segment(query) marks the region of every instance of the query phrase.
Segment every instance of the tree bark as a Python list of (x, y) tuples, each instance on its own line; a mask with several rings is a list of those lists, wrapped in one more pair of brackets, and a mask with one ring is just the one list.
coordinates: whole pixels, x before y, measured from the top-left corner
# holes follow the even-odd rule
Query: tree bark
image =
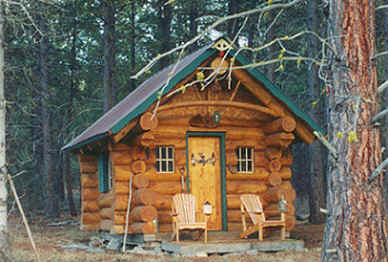
[[(172, 9), (170, 4), (165, 5), (165, 1), (164, 0), (160, 0), (158, 1), (158, 5), (159, 31), (159, 40), (161, 44), (159, 53), (163, 53), (169, 51), (171, 48), (171, 29), (172, 13)], [(163, 57), (160, 61), (161, 69), (163, 69), (169, 65), (170, 61), (169, 56), (165, 56), (167, 57)]]
[(328, 26), (328, 39), (333, 51), (329, 55), (330, 63), (328, 88), (330, 88), (329, 107), (329, 140), (338, 153), (337, 159), (330, 156), (328, 162), (328, 190), (327, 205), (328, 213), (326, 222), (321, 261), (388, 261), (388, 237), (387, 233), (385, 203), (383, 196), (383, 179), (381, 175), (369, 184), (368, 180), (369, 176), (381, 162), (381, 145), (379, 130), (370, 124), (372, 117), (378, 112), (376, 64), (370, 59), (376, 53), (375, 38), (375, 10), (374, 1), (362, 0), (357, 1), (343, 0), (330, 0), (330, 14)]
[[(383, 159), (387, 159), (388, 157), (388, 117), (385, 117), (384, 119), (382, 131), (382, 144), (385, 149), (383, 153)], [(388, 11), (382, 11), (384, 14), (384, 39), (384, 50), (388, 52)], [(388, 173), (386, 170), (384, 173), (384, 184), (386, 205), (386, 208), (388, 208)], [(384, 69), (383, 81), (388, 81), (388, 60), (386, 55), (383, 61), (385, 62)], [(388, 90), (387, 88), (382, 96), (383, 106), (383, 108), (388, 108)], [(384, 0), (384, 5), (388, 5), (388, 0)]]
[[(320, 208), (325, 207), (326, 203), (324, 185), (325, 187), (325, 172), (323, 160), (323, 147), (317, 140), (308, 147), (308, 162), (310, 165), (310, 171), (307, 175), (309, 182), (309, 204), (310, 214), (309, 221), (314, 224), (319, 224), (324, 222), (325, 218), (324, 214), (320, 212)], [(316, 64), (311, 63), (307, 72), (307, 90), (309, 98), (308, 103), (310, 114), (316, 122), (322, 125), (323, 124), (321, 120), (322, 110), (321, 103), (319, 102), (313, 106), (313, 101), (320, 101), (320, 83), (318, 77), (318, 69)], [(308, 30), (318, 33), (319, 30), (318, 1), (308, 1), (306, 9), (307, 11), (307, 26)], [(307, 42), (307, 51), (310, 56), (317, 56), (319, 53), (319, 41), (314, 35), (308, 35)]]
[(115, 103), (114, 98), (114, 91), (115, 87), (114, 85), (115, 57), (115, 5), (113, 0), (106, 0), (103, 2), (104, 8), (104, 81), (103, 79), (104, 87), (104, 112), (108, 111)]
[(5, 64), (4, 55), (4, 21), (3, 2), (0, 2), (0, 256), (1, 260), (6, 262), (11, 261), (10, 253), (10, 248), (8, 236), (8, 228), (7, 219), (8, 215), (7, 210), (7, 202), (8, 197), (7, 184), (7, 179), (8, 173), (6, 165), (6, 128), (5, 124), (6, 116), (6, 103), (4, 93), (4, 68)]
[(41, 115), (43, 139), (43, 163), (42, 167), (43, 173), (43, 178), (45, 190), (44, 198), (45, 204), (45, 217), (58, 217), (59, 211), (56, 190), (56, 177), (53, 171), (51, 148), (51, 132), (50, 123), (49, 100), (49, 91), (47, 59), (48, 43), (47, 33), (48, 33), (46, 22), (44, 17), (45, 13), (45, 4), (41, 2), (40, 7), (41, 15), (39, 18), (40, 29), (43, 34), (40, 43), (39, 58), (40, 76), (41, 108)]

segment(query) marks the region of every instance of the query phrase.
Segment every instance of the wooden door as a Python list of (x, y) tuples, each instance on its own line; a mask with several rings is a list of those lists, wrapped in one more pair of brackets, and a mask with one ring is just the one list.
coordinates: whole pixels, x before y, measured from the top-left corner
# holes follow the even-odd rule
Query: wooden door
[(220, 144), (220, 139), (217, 137), (189, 137), (188, 142), (189, 184), (190, 192), (195, 196), (197, 205), (197, 217), (200, 221), (204, 221), (203, 206), (207, 200), (212, 206), (212, 213), (209, 218), (208, 223), (208, 228), (211, 230), (222, 230), (221, 185), (221, 177)]

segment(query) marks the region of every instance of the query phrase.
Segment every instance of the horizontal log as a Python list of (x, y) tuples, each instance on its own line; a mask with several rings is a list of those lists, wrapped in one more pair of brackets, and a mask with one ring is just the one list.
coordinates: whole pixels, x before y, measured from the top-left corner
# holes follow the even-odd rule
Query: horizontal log
[(110, 232), (112, 227), (112, 220), (102, 220), (100, 223), (100, 230), (105, 231), (106, 231)]
[(277, 172), (280, 171), (282, 166), (280, 160), (276, 159), (269, 161), (268, 164), (268, 170), (273, 173), (273, 172)]
[(112, 162), (114, 166), (121, 165), (128, 165), (134, 160), (130, 151), (119, 151), (117, 152), (111, 152), (110, 155)]
[(235, 129), (231, 130), (228, 130), (226, 133), (226, 140), (244, 140), (248, 138), (251, 140), (255, 141), (255, 140), (259, 141), (263, 139), (264, 137), (264, 133), (261, 129), (257, 128), (258, 129), (248, 128), (240, 128), (236, 130)]
[(145, 147), (139, 146), (132, 145), (134, 146), (131, 146), (129, 153), (134, 161), (139, 160), (143, 160), (147, 159), (147, 154)]
[(155, 115), (151, 112), (144, 112), (140, 118), (139, 122), (139, 126), (140, 126), (142, 130), (152, 130), (156, 128), (157, 128), (159, 122), (157, 116)]
[(287, 116), (288, 117), (284, 117), (273, 120), (273, 121), (266, 124), (262, 126), (263, 131), (267, 134), (270, 133), (270, 134), (282, 131), (287, 132), (291, 132), (295, 130), (296, 126), (296, 122), (294, 118)]
[(264, 150), (268, 147), (267, 146), (264, 141), (266, 141), (264, 139), (262, 140), (253, 141), (249, 138), (247, 136), (247, 138), (239, 140), (227, 140), (225, 144), (226, 149), (228, 150), (232, 150), (238, 147), (252, 147), (256, 150)]
[(240, 208), (238, 209), (228, 209), (227, 212), (227, 221), (230, 222), (241, 222), (242, 220), (242, 214)]
[(167, 223), (165, 224), (159, 224), (158, 227), (158, 231), (162, 233), (165, 232), (172, 232), (172, 225), (171, 223)]
[[(240, 209), (241, 202), (240, 197), (242, 195), (238, 194), (228, 194), (226, 195), (227, 199), (227, 209)], [(264, 208), (267, 204), (267, 202), (261, 199), (262, 205)]]
[(98, 188), (84, 188), (86, 189), (82, 189), (82, 201), (90, 201), (97, 200), (98, 196), (99, 198), (100, 192), (99, 193)]
[(139, 189), (135, 191), (134, 196), (134, 204), (137, 205), (151, 205), (158, 209), (158, 210), (163, 209), (171, 209), (172, 201), (172, 195), (167, 195), (161, 194), (149, 189)]
[(283, 151), (282, 149), (273, 147), (270, 147), (266, 149), (264, 153), (265, 155), (268, 160), (281, 159), (282, 155), (283, 155)]
[[(128, 194), (116, 194), (115, 196), (114, 207), (115, 211), (123, 211), (127, 210), (128, 202)], [(131, 206), (133, 206), (133, 203), (131, 203)]]
[(246, 173), (237, 173), (236, 169), (232, 167), (228, 166), (227, 169), (226, 176), (226, 180), (267, 180), (268, 177), (270, 173), (264, 168), (262, 167), (256, 167), (255, 166), (254, 171), (252, 174)]
[(294, 189), (285, 189), (279, 186), (275, 187), (273, 187), (269, 188), (266, 192), (262, 194), (262, 198), (266, 201), (272, 203), (278, 203), (282, 198), (282, 194), (284, 195), (284, 199), (289, 203), (291, 203), (295, 200), (296, 194)]
[(315, 137), (313, 133), (313, 130), (309, 127), (301, 120), (297, 119), (296, 122), (296, 132), (299, 138), (303, 140), (305, 143), (310, 144), (315, 140)]
[(88, 212), (84, 212), (82, 213), (81, 222), (83, 224), (97, 224), (99, 223), (101, 219), (100, 218), (99, 213), (95, 212), (94, 213)]
[[(227, 224), (228, 232), (240, 232), (240, 234), (243, 230), (243, 225), (241, 220), (238, 222), (228, 222)], [(252, 225), (252, 223), (251, 223), (249, 218), (247, 218), (246, 221), (247, 221), (247, 225), (248, 227)]]
[(265, 137), (265, 142), (267, 146), (280, 147), (285, 148), (289, 146), (293, 141), (295, 138), (295, 137), (292, 133), (288, 133), (280, 132), (281, 133), (276, 133)]
[(129, 231), (133, 234), (152, 234), (156, 233), (156, 226), (153, 222), (149, 222), (147, 223), (134, 223), (129, 226)]
[(107, 193), (103, 194), (102, 192), (97, 200), (97, 201), (99, 208), (108, 208), (112, 206), (114, 199), (114, 195), (113, 191), (111, 191)]
[(129, 145), (122, 143), (118, 143), (116, 144), (109, 144), (109, 150), (113, 152), (119, 152), (124, 151), (128, 152), (129, 151), (131, 147)]
[(291, 166), (293, 163), (293, 157), (292, 153), (288, 151), (289, 152), (284, 152), (282, 158), (280, 160), (282, 164), (282, 166)]
[(136, 137), (133, 142), (133, 144), (137, 146), (150, 147), (154, 147), (154, 142), (155, 144), (156, 139), (153, 134), (154, 133), (148, 132), (141, 134), (136, 136)]
[[(264, 212), (266, 217), (272, 217), (279, 216), (279, 218), (281, 213), (278, 208), (278, 204), (273, 203), (264, 208)], [(295, 213), (295, 208), (293, 204), (291, 203), (289, 203), (287, 212), (285, 212), (285, 214), (294, 215)]]
[[(129, 192), (129, 181), (116, 181), (114, 186), (115, 190), (115, 193), (118, 194), (127, 194), (128, 196)], [(133, 188), (132, 190), (134, 190)]]
[(133, 184), (135, 188), (146, 188), (148, 187), (150, 182), (148, 176), (144, 174), (138, 174), (133, 177)]
[(158, 193), (164, 194), (168, 194), (172, 195), (174, 194), (181, 193), (182, 191), (182, 186), (180, 180), (179, 182), (171, 181), (164, 182), (160, 181), (162, 182), (151, 182), (149, 187), (147, 188)]
[(290, 181), (288, 180), (283, 181), (280, 185), (280, 187), (281, 187), (288, 190), (293, 189), (293, 187)]
[(132, 170), (129, 164), (127, 165), (114, 165), (113, 169), (114, 175), (114, 180), (117, 181), (129, 181), (131, 176), (133, 175)]
[(238, 180), (234, 180), (232, 181), (227, 181), (226, 184), (226, 193), (229, 194), (244, 194), (248, 193), (252, 194), (256, 194), (264, 192), (268, 189), (264, 182), (260, 182), (253, 180), (244, 180), (240, 181)]
[(91, 161), (81, 161), (79, 162), (80, 168), (80, 173), (83, 174), (93, 174), (97, 172), (98, 170), (98, 165), (97, 160), (93, 160)]
[(112, 208), (104, 208), (100, 210), (99, 213), (101, 219), (113, 219), (114, 209)]
[(138, 222), (150, 222), (154, 220), (157, 216), (157, 211), (155, 207), (149, 205), (147, 206), (137, 206), (131, 210), (130, 214), (131, 220), (131, 221)]
[(158, 219), (158, 223), (163, 224), (173, 223), (172, 222), (171, 209), (168, 209), (164, 210), (158, 210), (158, 216), (157, 214)]
[(282, 179), (279, 173), (280, 172), (272, 172), (269, 176), (267, 182), (270, 186), (278, 186), (282, 183)]
[[(111, 234), (118, 234), (116, 235), (124, 234), (125, 230), (125, 229), (124, 225), (112, 225), (111, 229), (110, 233), (111, 231)], [(128, 233), (130, 233), (129, 231), (128, 229)]]
[[(113, 221), (115, 225), (125, 225), (126, 221), (126, 213), (128, 212), (124, 211), (116, 211), (115, 209), (114, 214)], [(128, 220), (128, 224), (131, 224), (132, 222), (129, 216)]]
[(146, 170), (146, 165), (144, 161), (142, 160), (136, 160), (131, 163), (131, 169), (134, 174), (144, 173)]
[(80, 228), (81, 228), (82, 231), (98, 231), (100, 228), (100, 223), (97, 223), (93, 224), (81, 224)]
[(93, 161), (97, 162), (97, 157), (96, 155), (84, 154), (78, 154), (78, 160), (84, 162), (91, 162), (89, 161), (93, 162)]
[(89, 174), (81, 173), (80, 180), (81, 185), (83, 189), (86, 188), (97, 188), (98, 186), (98, 177), (96, 173)]
[(94, 201), (83, 201), (82, 204), (82, 211), (85, 212), (95, 212), (99, 211), (100, 207), (99, 209), (98, 202), (96, 200)]
[(287, 180), (291, 179), (292, 175), (292, 172), (290, 167), (282, 167), (280, 171), (279, 172), (280, 175), (283, 180)]

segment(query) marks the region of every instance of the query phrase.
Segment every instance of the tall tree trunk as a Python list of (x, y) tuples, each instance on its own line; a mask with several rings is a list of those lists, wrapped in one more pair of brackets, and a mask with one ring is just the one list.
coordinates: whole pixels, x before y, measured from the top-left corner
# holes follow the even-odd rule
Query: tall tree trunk
[[(232, 39), (234, 38), (239, 29), (239, 19), (233, 19), (229, 21), (227, 25), (227, 33), (229, 38)], [(237, 0), (229, 0), (228, 3), (228, 13), (229, 15), (238, 13), (239, 11), (239, 4), (242, 4)]]
[[(189, 1), (189, 25), (189, 39), (193, 39), (198, 33), (198, 24), (196, 19), (199, 17), (199, 10), (198, 6), (200, 1)], [(196, 50), (197, 48), (197, 42), (196, 42), (192, 45), (191, 45), (189, 50), (192, 51)]]
[[(159, 0), (158, 4), (159, 10), (158, 9), (159, 23), (159, 40), (161, 44), (160, 51), (159, 53), (163, 53), (166, 52), (171, 49), (171, 31), (172, 11), (171, 6), (172, 5), (168, 4), (165, 5), (165, 1), (163, 0)], [(161, 66), (161, 70), (162, 69), (169, 65), (171, 61), (169, 57), (167, 56), (162, 58), (160, 62)]]
[[(130, 42), (130, 53), (131, 51), (130, 59), (130, 63), (131, 75), (135, 75), (136, 65), (136, 35), (135, 24), (136, 6), (136, 2), (137, 1), (134, 0), (130, 1), (130, 18), (131, 24), (130, 33), (131, 37)], [(136, 79), (131, 79), (130, 82), (130, 91), (132, 91), (136, 89)]]
[(330, 89), (329, 106), (329, 140), (338, 153), (337, 159), (329, 156), (328, 169), (328, 193), (327, 204), (328, 214), (326, 223), (322, 253), (322, 261), (388, 261), (388, 242), (387, 227), (385, 221), (385, 204), (383, 196), (383, 180), (381, 175), (370, 184), (368, 179), (377, 166), (381, 163), (381, 145), (379, 130), (370, 124), (372, 118), (378, 111), (376, 65), (370, 59), (376, 53), (374, 20), (375, 16), (374, 1), (362, 0), (330, 0), (330, 14), (328, 28), (328, 35), (329, 43), (335, 52), (329, 53), (330, 63), (329, 80), (328, 84)]
[(41, 2), (40, 7), (41, 14), (39, 21), (40, 29), (43, 35), (40, 41), (39, 59), (40, 75), (41, 108), (41, 114), (43, 142), (43, 163), (42, 167), (43, 171), (43, 178), (45, 189), (44, 199), (45, 203), (45, 217), (57, 217), (59, 214), (56, 190), (56, 177), (52, 167), (51, 142), (51, 138), (49, 104), (49, 95), (47, 57), (48, 47), (47, 32), (48, 32), (44, 16), (46, 14), (45, 9), (45, 4)]
[[(310, 182), (309, 191), (310, 222), (314, 224), (324, 223), (326, 217), (320, 212), (320, 208), (326, 206), (324, 186), (325, 186), (325, 173), (323, 159), (323, 149), (321, 144), (317, 140), (309, 146), (307, 155), (309, 156), (310, 171), (307, 175)], [(318, 77), (318, 69), (316, 64), (311, 63), (307, 72), (307, 90), (309, 98), (308, 103), (310, 114), (316, 122), (322, 124), (322, 102), (315, 104), (311, 102), (320, 100), (320, 83)], [(306, 6), (307, 16), (307, 26), (308, 30), (318, 33), (319, 28), (318, 3), (317, 1), (308, 1)], [(319, 52), (319, 41), (314, 35), (308, 35), (307, 44), (307, 51), (310, 56), (316, 56)]]
[[(75, 1), (73, 4), (74, 19), (73, 20), (72, 44), (71, 55), (71, 77), (69, 98), (68, 113), (68, 119), (71, 120), (73, 113), (73, 99), (76, 85), (78, 81), (76, 79), (77, 61), (76, 42), (78, 33), (77, 10), (77, 5)], [(77, 216), (77, 213), (74, 202), (73, 197), (72, 183), (71, 168), (70, 154), (65, 152), (64, 159), (64, 173), (67, 196), (68, 203), (71, 216)]]
[[(383, 159), (387, 159), (388, 157), (388, 119), (387, 115), (384, 119), (382, 131), (382, 144), (385, 149), (383, 155)], [(388, 13), (387, 9), (384, 9), (384, 22), (384, 32), (384, 50), (388, 52)], [(388, 201), (388, 175), (388, 171), (384, 171), (384, 176), (385, 200)], [(384, 59), (385, 64), (383, 65), (384, 67), (384, 72), (383, 79), (384, 81), (388, 81), (388, 60), (386, 55)], [(382, 97), (383, 104), (383, 108), (388, 109), (388, 90), (385, 90), (385, 91)], [(388, 5), (388, 0), (385, 0), (383, 4)], [(386, 208), (388, 208), (388, 202), (386, 204)]]
[(6, 116), (6, 103), (4, 93), (4, 68), (5, 64), (4, 55), (4, 21), (5, 21), (3, 9), (3, 3), (1, 0), (0, 5), (0, 259), (6, 262), (10, 261), (10, 249), (8, 235), (7, 219), (8, 215), (7, 210), (8, 197), (7, 186), (7, 180), (8, 173), (6, 163), (6, 122), (5, 124)]
[(114, 97), (115, 97), (114, 75), (115, 67), (115, 5), (114, 0), (104, 0), (103, 4), (104, 6), (104, 78), (103, 82), (104, 86), (104, 111), (107, 111), (114, 105), (115, 101)]

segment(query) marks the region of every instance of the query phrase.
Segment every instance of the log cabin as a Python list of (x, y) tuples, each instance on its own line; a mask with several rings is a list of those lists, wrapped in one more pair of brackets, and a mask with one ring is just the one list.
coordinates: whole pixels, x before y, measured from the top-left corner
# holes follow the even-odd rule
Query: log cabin
[[(128, 222), (127, 234), (153, 234), (157, 232), (168, 232), (172, 230), (171, 205), (173, 194), (189, 192), (196, 196), (199, 220), (203, 220), (201, 209), (206, 201), (210, 203), (213, 211), (208, 220), (209, 230), (242, 231), (239, 195), (249, 193), (261, 195), (266, 217), (273, 218), (279, 216), (278, 203), (283, 196), (289, 204), (286, 216), (287, 230), (291, 230), (295, 224), (293, 201), (297, 195), (290, 181), (292, 176), (291, 167), (293, 160), (290, 146), (296, 139), (310, 144), (315, 138), (313, 132), (325, 133), (316, 123), (255, 68), (243, 67), (249, 63), (233, 47), (227, 39), (220, 38), (150, 77), (124, 99), (62, 149), (78, 154), (82, 197), (81, 230), (104, 230), (113, 234), (124, 234)], [(129, 217), (125, 217), (129, 207)]]

